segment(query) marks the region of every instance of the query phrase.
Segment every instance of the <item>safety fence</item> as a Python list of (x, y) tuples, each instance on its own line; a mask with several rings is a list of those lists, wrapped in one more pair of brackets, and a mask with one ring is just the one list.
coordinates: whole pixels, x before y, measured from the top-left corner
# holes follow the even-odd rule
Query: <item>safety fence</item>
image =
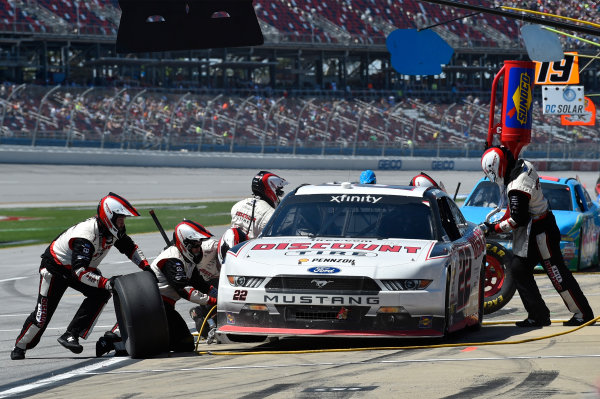
[[(489, 106), (473, 95), (467, 95), (452, 103), (432, 103), (413, 98), (391, 96), (364, 100), (359, 99), (248, 95), (243, 97), (235, 95), (197, 92), (171, 92), (144, 88), (64, 87), (24, 85), (0, 85), (0, 145), (11, 145), (133, 149), (165, 151), (296, 154), (360, 156), (477, 157), (482, 153), (489, 126)], [(543, 116), (540, 104), (534, 104), (532, 141), (523, 154), (533, 158), (576, 159), (600, 159), (600, 133), (593, 127), (560, 125), (560, 118)]]

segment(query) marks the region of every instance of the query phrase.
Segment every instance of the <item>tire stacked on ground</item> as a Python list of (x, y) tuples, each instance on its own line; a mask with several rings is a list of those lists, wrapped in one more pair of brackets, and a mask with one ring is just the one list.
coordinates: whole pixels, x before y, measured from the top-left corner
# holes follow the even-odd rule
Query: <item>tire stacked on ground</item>
[(128, 353), (133, 358), (149, 358), (169, 350), (169, 333), (166, 315), (161, 297), (155, 279), (146, 271), (121, 276), (115, 280), (115, 285), (113, 291), (114, 306), (123, 342)]

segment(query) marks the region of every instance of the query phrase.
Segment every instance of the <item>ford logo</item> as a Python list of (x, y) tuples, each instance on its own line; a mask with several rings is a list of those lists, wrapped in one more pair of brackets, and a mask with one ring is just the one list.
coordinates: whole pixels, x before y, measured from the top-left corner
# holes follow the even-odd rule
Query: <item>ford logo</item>
[(342, 270), (334, 267), (318, 266), (317, 267), (313, 267), (308, 269), (308, 271), (312, 273), (323, 274), (331, 274), (338, 273)]

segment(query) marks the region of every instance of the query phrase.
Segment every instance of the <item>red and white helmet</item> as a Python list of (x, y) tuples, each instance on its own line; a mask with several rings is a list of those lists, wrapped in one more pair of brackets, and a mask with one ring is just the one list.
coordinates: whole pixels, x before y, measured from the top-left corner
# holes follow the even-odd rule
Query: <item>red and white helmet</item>
[(204, 226), (190, 220), (185, 219), (175, 227), (174, 238), (175, 245), (187, 260), (197, 264), (202, 260), (203, 252), (201, 249), (195, 256), (192, 251), (193, 247), (199, 245), (201, 246), (203, 240), (205, 240), (213, 236)]
[(280, 203), (280, 197), (284, 195), (283, 187), (289, 183), (286, 180), (275, 174), (267, 171), (261, 171), (253, 178), (251, 186), (253, 194), (254, 194), (267, 202), (274, 208)]
[(427, 187), (433, 187), (445, 191), (445, 188), (441, 182), (439, 184), (432, 178), (424, 172), (421, 172), (420, 174), (414, 177), (411, 180), (409, 184), (410, 186)]
[(241, 227), (232, 227), (225, 231), (218, 243), (218, 260), (221, 265), (225, 262), (225, 258), (228, 250), (240, 243), (248, 240), (249, 239), (247, 235)]
[(498, 147), (491, 147), (484, 152), (481, 159), (481, 165), (484, 173), (490, 181), (498, 184), (503, 185), (508, 163), (507, 153)]
[(113, 236), (120, 238), (125, 232), (125, 228), (119, 229), (116, 225), (116, 219), (119, 215), (128, 216), (140, 216), (139, 212), (125, 199), (118, 195), (112, 192), (110, 192), (107, 196), (103, 197), (100, 201), (97, 209), (98, 215), (103, 224), (107, 227)]

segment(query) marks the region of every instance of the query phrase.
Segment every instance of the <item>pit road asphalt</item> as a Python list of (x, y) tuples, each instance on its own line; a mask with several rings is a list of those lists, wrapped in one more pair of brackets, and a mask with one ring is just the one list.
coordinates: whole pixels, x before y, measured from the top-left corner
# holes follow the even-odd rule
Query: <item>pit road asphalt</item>
[[(284, 339), (273, 343), (200, 345), (199, 351), (247, 350), (255, 348), (272, 352), (258, 355), (172, 355), (154, 359), (138, 360), (110, 356), (95, 358), (95, 341), (116, 322), (112, 300), (106, 307), (80, 355), (75, 355), (61, 347), (56, 340), (63, 332), (83, 297), (76, 291), (68, 289), (39, 345), (28, 352), (24, 361), (10, 361), (10, 351), (26, 317), (34, 308), (37, 293), (39, 256), (48, 244), (0, 249), (0, 368), (0, 397), (70, 398), (91, 396), (95, 398), (174, 398), (200, 395), (213, 398), (388, 398), (392, 397), (451, 398), (544, 397), (567, 398), (600, 398), (600, 325), (589, 326), (564, 335), (548, 337), (571, 330), (558, 322), (542, 329), (524, 330), (509, 324), (485, 325), (480, 332), (458, 334), (444, 341), (368, 339)], [(255, 170), (89, 167), (34, 165), (0, 165), (0, 216), (4, 207), (88, 205), (93, 215), (98, 199), (112, 190), (126, 198), (134, 205), (144, 203), (240, 199), (248, 195)], [(289, 181), (288, 191), (302, 183), (318, 183), (326, 181), (356, 181), (361, 171), (317, 171), (273, 170)], [(474, 172), (431, 172), (432, 177), (443, 182), (449, 192), (453, 194), (460, 180), (460, 194), (467, 194), (482, 174)], [(544, 274), (535, 277), (555, 321), (566, 320), (570, 314)], [(600, 276), (592, 272), (575, 275), (596, 314), (600, 315)], [(124, 274), (138, 271), (119, 251), (111, 251), (101, 266), (104, 275)], [(485, 318), (485, 322), (506, 322), (526, 318), (520, 299), (517, 294), (505, 308)], [(157, 232), (132, 236), (151, 261), (165, 245)], [(379, 183), (406, 184), (418, 171), (376, 171)], [(344, 348), (367, 348), (361, 351), (278, 354), (274, 352), (305, 349), (334, 350)], [(593, 189), (598, 173), (578, 172), (593, 198)], [(407, 345), (462, 344), (458, 346), (418, 349), (390, 349)], [(180, 300), (177, 308), (193, 327), (187, 313), (192, 304)], [(210, 230), (217, 236), (224, 232), (225, 226), (211, 226)], [(574, 176), (576, 172), (559, 172), (553, 176)], [(514, 343), (518, 341), (538, 338), (530, 342)]]

